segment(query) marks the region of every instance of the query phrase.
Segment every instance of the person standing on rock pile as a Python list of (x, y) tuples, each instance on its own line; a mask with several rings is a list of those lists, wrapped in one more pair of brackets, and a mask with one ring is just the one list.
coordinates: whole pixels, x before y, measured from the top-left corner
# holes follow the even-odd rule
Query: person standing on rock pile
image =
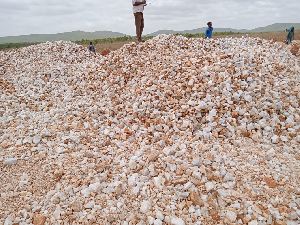
[(136, 32), (137, 40), (138, 42), (142, 42), (142, 35), (144, 27), (144, 19), (143, 15), (144, 7), (147, 5), (146, 0), (132, 0), (133, 7), (133, 11), (135, 19)]
[(96, 53), (96, 51), (95, 47), (91, 41), (88, 48), (89, 50), (90, 51), (94, 53)]
[(212, 38), (213, 32), (212, 22), (208, 22), (207, 25), (208, 27), (205, 32), (205, 38), (209, 39)]
[(291, 44), (294, 39), (294, 27), (290, 27), (292, 28), (286, 30), (288, 33), (286, 42), (287, 44)]

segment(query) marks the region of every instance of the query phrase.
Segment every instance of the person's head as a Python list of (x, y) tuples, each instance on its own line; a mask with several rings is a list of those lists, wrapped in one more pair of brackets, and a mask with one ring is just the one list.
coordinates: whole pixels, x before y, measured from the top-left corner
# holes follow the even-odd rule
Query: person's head
[(207, 23), (208, 27), (212, 27), (212, 22), (209, 22)]
[(294, 27), (291, 27), (291, 31), (294, 32)]
[(90, 45), (93, 45), (92, 41), (91, 43), (90, 41)]

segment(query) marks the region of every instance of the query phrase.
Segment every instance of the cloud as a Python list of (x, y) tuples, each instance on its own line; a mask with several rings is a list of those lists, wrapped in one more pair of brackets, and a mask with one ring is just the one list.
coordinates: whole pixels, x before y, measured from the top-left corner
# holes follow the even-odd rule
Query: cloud
[[(133, 34), (135, 29), (132, 12), (131, 0), (113, 0), (115, 1), (100, 0), (0, 0), (0, 36), (15, 35), (34, 33), (53, 33), (77, 30), (93, 31), (98, 30), (108, 30), (117, 31), (129, 34)], [(195, 1), (185, 0), (148, 0), (148, 5), (145, 10), (145, 32), (148, 33), (161, 29), (173, 29), (178, 30), (198, 28), (204, 26), (208, 20), (214, 21), (214, 27), (252, 28), (278, 22), (300, 22), (300, 5), (297, 0), (291, 0), (287, 3), (283, 0), (199, 0)]]

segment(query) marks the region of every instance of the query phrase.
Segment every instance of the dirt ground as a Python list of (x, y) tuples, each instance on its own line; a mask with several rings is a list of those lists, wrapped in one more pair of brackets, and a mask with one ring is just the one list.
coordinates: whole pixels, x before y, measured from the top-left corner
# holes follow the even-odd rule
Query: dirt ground
[[(284, 42), (286, 39), (287, 33), (285, 32), (269, 32), (265, 33), (249, 33), (248, 35), (251, 37), (257, 37), (269, 40), (272, 40), (280, 42)], [(300, 31), (295, 33), (295, 40), (300, 40)], [(241, 37), (247, 35), (245, 34), (235, 34), (230, 36), (234, 37)], [(223, 37), (221, 36), (215, 36), (218, 37)]]
[(111, 51), (112, 51), (116, 50), (120, 48), (124, 45), (129, 43), (132, 41), (125, 41), (123, 42), (108, 43), (98, 44), (94, 47), (96, 47), (96, 51), (100, 53), (104, 51), (102, 50), (109, 49)]
[[(286, 40), (286, 32), (269, 32), (267, 33), (259, 33), (247, 34), (251, 37), (259, 37), (265, 39), (272, 40), (276, 41), (283, 42)], [(131, 42), (132, 41), (124, 41), (122, 42), (107, 43), (99, 44), (95, 45), (97, 52), (102, 53), (104, 50), (109, 49), (111, 52), (120, 48), (125, 44), (127, 44)], [(233, 34), (235, 35), (227, 36), (228, 37), (241, 37), (247, 35), (245, 34)], [(300, 40), (300, 31), (295, 33), (295, 40)], [(226, 36), (215, 36), (215, 38), (224, 37)]]

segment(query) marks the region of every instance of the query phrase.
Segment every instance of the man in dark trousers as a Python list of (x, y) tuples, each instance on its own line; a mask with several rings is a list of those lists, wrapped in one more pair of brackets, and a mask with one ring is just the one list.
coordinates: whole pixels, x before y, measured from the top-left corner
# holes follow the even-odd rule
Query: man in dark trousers
[(133, 7), (133, 11), (135, 19), (136, 32), (137, 40), (138, 42), (142, 42), (142, 35), (144, 27), (144, 19), (143, 14), (144, 8), (147, 4), (146, 5), (146, 0), (132, 0)]

